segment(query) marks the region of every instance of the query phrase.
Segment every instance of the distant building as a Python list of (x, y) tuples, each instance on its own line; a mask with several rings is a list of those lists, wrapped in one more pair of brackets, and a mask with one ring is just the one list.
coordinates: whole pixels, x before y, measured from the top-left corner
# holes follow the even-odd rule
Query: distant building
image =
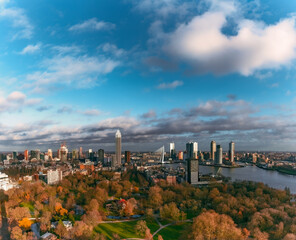
[(125, 151), (125, 161), (126, 163), (130, 163), (131, 157), (131, 152), (129, 151)]
[(215, 141), (211, 141), (211, 156), (212, 160), (216, 161), (215, 160), (216, 150), (216, 142)]
[(232, 164), (234, 161), (235, 148), (235, 144), (232, 140), (229, 144), (229, 159)]
[(198, 147), (198, 143), (196, 142), (188, 142), (186, 145), (187, 159), (197, 159)]
[(99, 161), (103, 163), (104, 161), (104, 150), (103, 149), (99, 149), (98, 152), (98, 161)]
[(122, 138), (120, 130), (117, 130), (116, 134), (115, 135), (116, 150), (115, 153), (115, 163), (113, 165), (116, 167), (120, 167), (121, 165), (121, 136)]
[(178, 159), (181, 160), (185, 159), (184, 158), (183, 151), (179, 151), (178, 155)]
[(66, 160), (67, 162), (68, 149), (69, 148), (67, 148), (65, 143), (63, 143), (62, 145), (61, 143), (60, 154), (60, 160), (65, 162)]
[(187, 179), (188, 183), (193, 184), (198, 184), (199, 178), (199, 164), (197, 159), (187, 159)]
[(52, 149), (48, 149), (47, 153), (49, 161), (50, 160), (54, 159), (53, 158), (53, 156)]
[(175, 158), (175, 153), (176, 155), (175, 148), (175, 143), (171, 142), (173, 143), (170, 143), (169, 147), (170, 151), (170, 153), (169, 153), (171, 158)]
[(40, 150), (38, 149), (34, 150), (31, 150), (30, 159), (34, 159), (34, 158), (39, 161), (40, 159)]
[(10, 189), (13, 188), (13, 183), (12, 185), (7, 174), (3, 173), (0, 172), (0, 189), (5, 191)]
[(79, 152), (79, 159), (81, 159), (85, 156), (83, 156), (83, 151), (82, 147), (80, 147)]
[(79, 153), (77, 149), (73, 149), (75, 150), (72, 150), (72, 160), (76, 160), (79, 159)]
[(55, 184), (61, 181), (62, 179), (62, 171), (60, 170), (49, 170), (47, 173), (47, 184), (52, 185), (50, 184)]
[(217, 145), (216, 154), (215, 156), (216, 160), (216, 164), (220, 164), (220, 165), (224, 162), (222, 161), (223, 159), (223, 152), (222, 147), (221, 145)]
[(27, 160), (29, 159), (29, 155), (28, 150), (25, 150), (24, 153), (24, 159)]
[(166, 179), (167, 183), (171, 185), (175, 185), (177, 183), (176, 178), (176, 176), (172, 176), (170, 175), (166, 177)]

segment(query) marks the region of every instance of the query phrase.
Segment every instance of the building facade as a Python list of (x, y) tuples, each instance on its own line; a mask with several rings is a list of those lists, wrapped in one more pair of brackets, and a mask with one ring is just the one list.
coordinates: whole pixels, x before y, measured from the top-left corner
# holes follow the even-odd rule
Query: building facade
[(121, 136), (122, 138), (120, 130), (117, 130), (116, 134), (115, 135), (115, 142), (116, 146), (115, 157), (115, 163), (113, 165), (116, 167), (120, 167), (121, 165)]
[(229, 144), (229, 160), (232, 164), (234, 161), (235, 148), (235, 144), (232, 140)]
[(216, 149), (216, 142), (215, 141), (211, 141), (211, 159), (215, 161)]

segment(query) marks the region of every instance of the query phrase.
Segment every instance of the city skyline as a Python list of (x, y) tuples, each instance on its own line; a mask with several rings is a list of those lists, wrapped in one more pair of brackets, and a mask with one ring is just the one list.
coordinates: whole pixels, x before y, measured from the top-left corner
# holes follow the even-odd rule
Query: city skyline
[(69, 148), (114, 149), (114, 131), (119, 128), (123, 136), (122, 150), (141, 151), (154, 151), (164, 144), (175, 143), (176, 150), (184, 149), (184, 142), (197, 141), (201, 150), (209, 151), (209, 142), (214, 140), (226, 150), (231, 139), (236, 143), (236, 151), (295, 151), (296, 137), (295, 97), (296, 89), (295, 81), (296, 37), (295, 14), (296, 2), (287, 0), (238, 1), (234, 0), (168, 1), (161, 0), (91, 1), (86, 3), (54, 0), (50, 2), (1, 0), (0, 5), (0, 81), (1, 85), (0, 112), (1, 118), (0, 151), (22, 151), (26, 149), (57, 149), (64, 140)]

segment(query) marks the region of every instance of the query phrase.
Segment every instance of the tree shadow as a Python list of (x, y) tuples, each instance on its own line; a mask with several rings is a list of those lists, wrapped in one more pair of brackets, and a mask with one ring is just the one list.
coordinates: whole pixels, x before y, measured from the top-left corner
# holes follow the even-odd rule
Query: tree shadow
[(0, 230), (1, 232), (2, 240), (10, 240), (10, 234), (8, 228), (8, 223), (6, 210), (5, 206), (5, 202), (8, 201), (8, 197), (5, 193), (4, 190), (0, 190), (0, 199), (1, 209), (2, 221), (2, 225)]

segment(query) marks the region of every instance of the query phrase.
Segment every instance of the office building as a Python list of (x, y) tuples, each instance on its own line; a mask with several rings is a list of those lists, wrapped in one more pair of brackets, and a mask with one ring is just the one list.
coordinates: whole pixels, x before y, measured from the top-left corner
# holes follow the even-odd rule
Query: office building
[(183, 151), (179, 151), (178, 155), (178, 159), (181, 160), (183, 160)]
[(234, 162), (234, 158), (235, 148), (235, 144), (232, 140), (229, 144), (229, 160), (232, 164)]
[(125, 151), (125, 163), (130, 163), (131, 157), (131, 152), (129, 151)]
[(51, 160), (53, 159), (53, 156), (52, 149), (48, 149), (47, 156), (48, 154), (48, 159)]
[(103, 163), (104, 161), (104, 150), (103, 149), (99, 149), (98, 152), (98, 161), (99, 161)]
[(193, 184), (198, 184), (199, 178), (199, 164), (197, 159), (187, 159), (187, 179), (188, 183)]
[(28, 150), (25, 150), (24, 153), (24, 159), (27, 160), (29, 159), (29, 155)]
[(216, 163), (217, 164), (221, 165), (223, 163), (222, 159), (223, 161), (223, 152), (222, 147), (221, 145), (217, 145), (216, 152), (216, 157), (215, 155)]
[(31, 150), (31, 152), (30, 156), (31, 154), (30, 158), (31, 160), (34, 159), (38, 160), (39, 162), (40, 158), (40, 150), (38, 149), (34, 150)]
[(115, 153), (115, 163), (113, 165), (116, 167), (120, 167), (121, 165), (121, 136), (122, 138), (120, 130), (117, 130), (116, 134), (115, 135), (116, 150)]
[(197, 159), (198, 147), (198, 143), (196, 142), (188, 142), (186, 145), (187, 159)]
[(169, 147), (170, 151), (170, 156), (171, 158), (175, 158), (175, 143), (170, 143)]
[(65, 143), (61, 144), (60, 153), (59, 151), (60, 155), (60, 160), (63, 161), (67, 161), (68, 150)]
[(215, 141), (211, 141), (211, 159), (215, 161), (216, 149), (216, 142)]

